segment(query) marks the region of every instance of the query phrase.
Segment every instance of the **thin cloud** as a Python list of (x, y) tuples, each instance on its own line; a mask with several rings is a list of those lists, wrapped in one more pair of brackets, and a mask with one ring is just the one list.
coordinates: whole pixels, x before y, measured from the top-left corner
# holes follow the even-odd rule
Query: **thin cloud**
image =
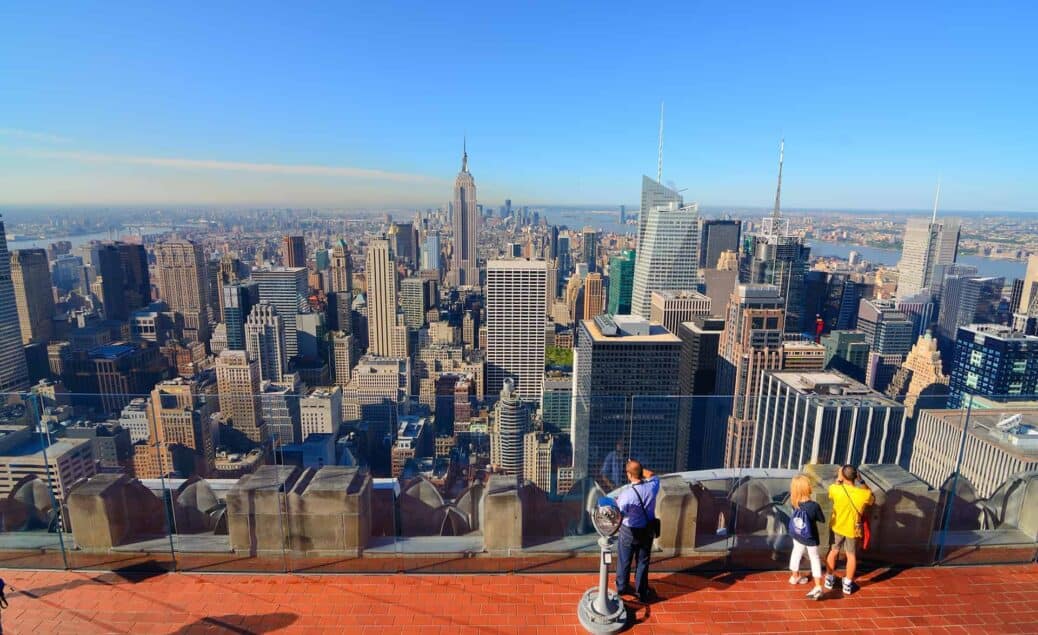
[(141, 165), (159, 168), (169, 168), (185, 170), (209, 170), (275, 174), (331, 176), (413, 183), (436, 182), (440, 179), (424, 175), (403, 173), (363, 168), (340, 166), (301, 165), (265, 163), (237, 162), (197, 159), (124, 155), (71, 151), (28, 150), (20, 151), (29, 156), (67, 160), (91, 163), (101, 163), (131, 165)]
[(47, 143), (61, 144), (71, 142), (69, 138), (54, 134), (13, 128), (0, 128), (0, 136), (3, 136), (32, 141)]

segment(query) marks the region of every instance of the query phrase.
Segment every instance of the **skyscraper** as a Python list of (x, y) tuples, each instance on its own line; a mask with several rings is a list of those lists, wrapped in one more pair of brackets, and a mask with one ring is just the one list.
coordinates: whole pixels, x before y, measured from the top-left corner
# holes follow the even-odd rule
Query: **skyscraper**
[(254, 306), (259, 303), (259, 284), (252, 281), (237, 281), (222, 286), (223, 300), (223, 321), (225, 325), (227, 340), (227, 348), (234, 350), (246, 350), (245, 329), (245, 323)]
[(274, 307), (284, 326), (286, 353), (289, 359), (297, 356), (299, 352), (298, 341), (297, 315), (309, 311), (307, 299), (308, 290), (307, 269), (302, 267), (262, 267), (252, 271), (252, 280), (259, 285), (259, 298)]
[(937, 222), (937, 204), (935, 200), (934, 212), (930, 219), (911, 218), (907, 221), (903, 241), (902, 256), (898, 266), (899, 274), (897, 292), (899, 296), (915, 295), (924, 289), (931, 288), (936, 281), (935, 268), (941, 265), (947, 265), (956, 262), (960, 233), (960, 223), (958, 219), (947, 219)]
[(624, 250), (619, 254), (611, 257), (609, 261), (609, 285), (607, 313), (611, 315), (621, 314), (626, 315), (631, 313), (631, 309), (635, 263), (635, 250)]
[(368, 354), (380, 356), (394, 356), (393, 331), (396, 324), (397, 301), (396, 278), (397, 274), (391, 255), (389, 240), (382, 238), (372, 240), (368, 247), (366, 259), (366, 277), (368, 288), (367, 300), (368, 304)]
[(865, 333), (870, 349), (866, 371), (865, 384), (876, 391), (885, 391), (894, 374), (903, 362), (915, 340), (915, 325), (909, 317), (895, 308), (895, 302), (891, 300), (864, 300), (860, 301), (857, 323), (859, 331)]
[(480, 219), (477, 210), (475, 182), (467, 166), (467, 151), (463, 148), (462, 166), (455, 183), (453, 201), (453, 250), (452, 273), (456, 286), (478, 286), (480, 282), (478, 264), (478, 243)]
[(643, 175), (641, 197), (641, 204), (639, 214), (638, 249), (640, 250), (645, 243), (643, 238), (649, 211), (658, 208), (667, 208), (672, 205), (678, 208), (683, 207), (683, 198), (678, 192), (664, 186), (657, 181)]
[(265, 425), (261, 418), (260, 373), (257, 361), (251, 360), (245, 351), (223, 350), (217, 358), (215, 366), (221, 412), (227, 419), (230, 426), (253, 444), (261, 444), (266, 442), (267, 436)]
[(136, 310), (149, 305), (151, 297), (151, 283), (148, 268), (147, 254), (143, 245), (120, 242), (97, 243), (93, 250), (97, 272), (102, 278), (102, 289), (101, 298), (106, 317), (110, 319), (124, 321)]
[(276, 309), (269, 303), (262, 301), (251, 310), (244, 326), (246, 350), (252, 360), (256, 361), (259, 366), (261, 379), (279, 383), (288, 371), (288, 360), (286, 350), (286, 336), (283, 322)]
[(156, 262), (155, 267), (160, 297), (167, 302), (171, 310), (183, 316), (184, 322), (184, 337), (192, 341), (207, 343), (209, 336), (208, 293), (208, 281), (205, 258), (201, 245), (187, 240), (170, 240), (157, 245), (155, 251)]
[(951, 355), (954, 349), (954, 343), (958, 327), (971, 324), (1000, 323), (1000, 306), (1004, 284), (1004, 278), (951, 275), (945, 278), (942, 291), (937, 331), (938, 343), (944, 356)]
[(710, 269), (717, 268), (721, 253), (725, 251), (733, 251), (738, 252), (741, 235), (741, 220), (701, 220), (701, 236), (699, 269)]
[(802, 373), (798, 372), (765, 371), (762, 376), (756, 416), (752, 467), (763, 468), (799, 469), (807, 463), (838, 464), (907, 464), (908, 453), (904, 406), (869, 389), (862, 384), (835, 372)]
[(11, 271), (11, 256), (7, 248), (6, 235), (2, 218), (0, 216), (0, 393), (15, 391), (28, 387), (29, 383), (28, 368), (22, 342), (18, 311)]
[(1009, 326), (990, 324), (974, 324), (959, 327), (951, 369), (948, 408), (958, 408), (964, 405), (968, 395), (986, 396), (998, 401), (1028, 400), (1038, 393), (1038, 338), (1013, 331)]
[(392, 244), (392, 252), (397, 261), (403, 261), (415, 268), (418, 264), (418, 256), (417, 235), (413, 223), (408, 222), (406, 223), (394, 223), (391, 227), (389, 233)]
[(586, 320), (591, 319), (603, 312), (604, 299), (603, 294), (603, 281), (600, 273), (589, 273), (584, 280), (583, 314), (582, 319)]
[(624, 457), (633, 457), (662, 472), (683, 470), (688, 448), (678, 442), (689, 435), (678, 428), (686, 422), (679, 421), (679, 363), (681, 340), (661, 327), (639, 317), (600, 315), (593, 320), (580, 321), (574, 357), (574, 383), (572, 439), (574, 475), (578, 479), (587, 476), (595, 477), (607, 491), (622, 485)]
[(1038, 254), (1033, 254), (1028, 257), (1026, 272), (1022, 284), (1019, 306), (1018, 311), (1029, 316), (1038, 316)]
[(699, 284), (698, 265), (698, 209), (695, 204), (680, 208), (675, 201), (664, 206), (658, 206), (643, 213), (640, 222), (641, 230), (636, 257), (632, 295), (632, 313), (648, 319), (651, 313), (651, 295), (652, 291), (692, 289)]
[(585, 227), (582, 231), (582, 240), (583, 260), (588, 266), (589, 273), (597, 272), (598, 268), (598, 233), (593, 227)]
[(725, 408), (727, 400), (715, 397), (718, 362), (718, 348), (724, 328), (724, 319), (711, 317), (697, 317), (680, 325), (678, 334), (682, 342), (679, 371), (680, 393), (682, 397), (681, 418), (687, 421), (689, 450), (686, 469), (693, 470), (718, 468), (722, 466), (725, 447), (726, 417)]
[(400, 283), (400, 302), (404, 317), (404, 322), (407, 327), (413, 329), (419, 329), (425, 324), (425, 316), (429, 303), (426, 281), (419, 277), (404, 278)]
[(782, 368), (782, 347), (785, 312), (785, 301), (776, 285), (748, 285), (740, 284), (732, 294), (726, 309), (725, 329), (720, 341), (716, 395), (731, 399), (731, 410), (729, 414), (724, 463), (725, 467), (748, 467), (751, 463), (754, 444), (754, 433), (756, 417), (757, 394), (761, 373), (766, 370), (778, 370)]
[(23, 344), (49, 341), (53, 329), (54, 303), (51, 279), (46, 251), (42, 249), (28, 249), (14, 251), (11, 257), (11, 272)]
[(193, 381), (179, 378), (158, 383), (152, 391), (148, 411), (151, 428), (149, 442), (159, 459), (156, 472), (151, 474), (136, 473), (137, 478), (157, 478), (175, 472), (184, 477), (198, 476), (205, 477), (213, 475), (215, 467), (215, 447), (199, 386)]
[(283, 262), (285, 267), (306, 267), (307, 263), (307, 255), (306, 251), (305, 240), (303, 236), (292, 236), (286, 235), (283, 239)]
[(440, 243), (439, 234), (435, 233), (430, 233), (427, 237), (420, 251), (420, 269), (424, 271), (433, 271), (440, 272)]
[(352, 287), (352, 264), (348, 246), (343, 239), (339, 239), (333, 246), (330, 255), (330, 290), (335, 293), (344, 293), (347, 297), (351, 295)]
[(494, 260), (487, 263), (486, 308), (487, 342), (487, 392), (493, 395), (501, 392), (506, 378), (512, 379), (517, 393), (524, 401), (540, 401), (544, 368), (546, 311), (547, 263), (542, 260)]
[(887, 389), (886, 395), (899, 400), (905, 405), (907, 419), (914, 419), (917, 407), (930, 409), (944, 407), (947, 398), (949, 379), (943, 372), (942, 361), (936, 340), (931, 336), (930, 332), (926, 332), (916, 343), (907, 356), (902, 366), (895, 374)]
[(491, 445), (491, 463), (495, 468), (506, 474), (524, 474), (524, 438), (530, 427), (528, 407), (514, 391), (514, 386), (511, 379), (506, 378), (495, 407), (493, 427), (490, 435)]

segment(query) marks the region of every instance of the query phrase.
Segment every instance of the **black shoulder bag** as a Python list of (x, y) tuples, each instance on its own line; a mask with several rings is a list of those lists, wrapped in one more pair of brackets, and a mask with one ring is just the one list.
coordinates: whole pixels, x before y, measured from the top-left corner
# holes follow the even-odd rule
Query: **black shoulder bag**
[(647, 528), (651, 530), (655, 538), (659, 537), (661, 533), (661, 524), (659, 519), (654, 516), (650, 518), (647, 509), (639, 492), (633, 483), (631, 486), (637, 497), (648, 522)]

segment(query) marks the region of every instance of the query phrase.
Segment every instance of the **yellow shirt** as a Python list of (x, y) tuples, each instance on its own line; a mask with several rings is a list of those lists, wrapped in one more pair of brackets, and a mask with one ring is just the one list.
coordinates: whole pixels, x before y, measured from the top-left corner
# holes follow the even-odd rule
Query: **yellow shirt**
[(874, 503), (874, 496), (870, 490), (850, 485), (842, 485), (838, 483), (830, 486), (829, 491), (829, 497), (833, 504), (833, 513), (831, 528), (834, 533), (849, 538), (862, 538), (862, 533), (857, 524), (859, 520), (859, 512), (866, 513), (866, 507)]

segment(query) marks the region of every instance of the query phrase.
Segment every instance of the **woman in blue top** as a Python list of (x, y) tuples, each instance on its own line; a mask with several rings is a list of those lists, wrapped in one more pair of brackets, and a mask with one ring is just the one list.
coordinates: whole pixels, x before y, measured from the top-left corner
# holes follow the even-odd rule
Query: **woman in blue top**
[(825, 520), (820, 505), (811, 499), (812, 489), (810, 479), (801, 473), (792, 479), (790, 485), (790, 502), (793, 510), (788, 529), (794, 544), (790, 561), (790, 569), (792, 573), (788, 583), (795, 585), (808, 583), (808, 577), (800, 575), (800, 566), (805, 550), (810, 558), (812, 575), (815, 586), (807, 595), (808, 599), (820, 600), (824, 593), (821, 561), (819, 550), (819, 535), (817, 523)]

